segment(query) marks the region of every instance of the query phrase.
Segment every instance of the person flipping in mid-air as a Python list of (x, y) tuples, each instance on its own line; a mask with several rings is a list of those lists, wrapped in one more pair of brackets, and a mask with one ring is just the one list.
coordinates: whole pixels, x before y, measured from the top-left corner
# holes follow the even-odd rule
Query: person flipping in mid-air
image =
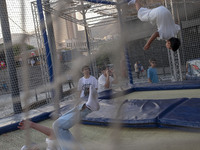
[(144, 50), (148, 50), (149, 49), (151, 44), (156, 38), (166, 40), (166, 46), (167, 48), (172, 50), (175, 51), (179, 48), (180, 44), (180, 40), (177, 38), (175, 38), (175, 37), (180, 29), (180, 26), (176, 24), (175, 23), (173, 19), (172, 15), (168, 9), (166, 7), (162, 6), (157, 7), (152, 9), (145, 8), (141, 6), (140, 0), (132, 0), (130, 1), (129, 1), (128, 5), (133, 5), (135, 4), (136, 9), (138, 12), (138, 18), (142, 21), (147, 21), (154, 25), (155, 24), (157, 25), (157, 29), (159, 29), (154, 33), (152, 35), (149, 39), (144, 47)]

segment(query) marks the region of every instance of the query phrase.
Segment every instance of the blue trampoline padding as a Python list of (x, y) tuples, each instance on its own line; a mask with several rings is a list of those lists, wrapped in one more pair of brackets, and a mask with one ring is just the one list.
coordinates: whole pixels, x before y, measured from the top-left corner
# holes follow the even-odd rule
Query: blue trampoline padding
[[(181, 98), (179, 99), (159, 100), (125, 100), (121, 105), (119, 109), (112, 103), (111, 102), (107, 103), (107, 101), (101, 101), (100, 110), (96, 112), (90, 113), (87, 117), (83, 119), (83, 123), (86, 124), (93, 125), (108, 125), (112, 123), (120, 122), (123, 126), (130, 127), (159, 127), (158, 122), (159, 124), (158, 117), (162, 116), (169, 111), (173, 109), (178, 105), (184, 102), (188, 98)], [(115, 117), (118, 116), (118, 118)]]
[(116, 5), (118, 3), (109, 1), (103, 0), (84, 0), (92, 3), (96, 3), (110, 5)]
[(177, 106), (176, 109), (174, 109), (170, 111), (160, 118), (159, 117), (160, 123), (163, 127), (166, 126), (178, 126), (187, 127), (196, 128), (200, 128), (200, 99), (198, 98), (192, 98), (190, 99), (189, 99), (183, 103)]
[[(23, 113), (19, 114), (16, 114), (10, 117), (5, 118), (1, 119), (0, 120), (0, 135), (5, 133), (13, 131), (18, 129), (17, 127), (20, 121), (24, 119), (25, 118), (25, 114)], [(29, 119), (30, 119), (34, 122), (39, 122), (50, 118), (53, 111), (54, 111), (54, 107), (52, 105), (48, 105), (37, 109), (38, 110), (30, 110), (29, 113)], [(73, 101), (68, 101), (67, 104), (61, 104), (61, 108), (60, 111), (65, 112), (70, 109), (73, 108)]]
[[(18, 115), (14, 115), (14, 116), (3, 119), (0, 122), (0, 135), (5, 133), (13, 131), (18, 129), (17, 127), (19, 123), (23, 118), (24, 120), (24, 114), (16, 114)], [(50, 112), (39, 112), (35, 110), (30, 112), (31, 113), (30, 116), (31, 120), (35, 122), (38, 122), (48, 119), (50, 114), (52, 113)]]
[[(143, 100), (124, 100), (121, 104), (116, 106), (116, 101), (110, 100), (100, 100), (100, 110), (91, 113), (82, 120), (83, 124), (104, 126), (108, 126), (108, 125), (120, 122), (124, 127), (147, 128), (157, 127), (161, 128), (186, 129), (200, 129), (200, 98), (191, 98), (193, 99), (185, 98), (181, 98), (177, 99)], [(4, 119), (0, 119), (0, 135), (4, 133), (16, 130), (19, 122), (24, 118), (24, 114), (16, 114), (16, 115)], [(44, 108), (40, 108), (37, 110), (32, 110), (29, 112), (31, 120), (35, 122), (44, 121), (42, 120), (48, 119), (53, 111), (53, 106), (45, 106)], [(61, 109), (61, 113), (64, 113), (68, 111), (74, 106), (72, 102), (68, 101), (62, 106), (65, 106)]]
[(200, 80), (187, 80), (180, 82), (181, 81), (177, 82), (159, 83), (157, 84), (145, 83), (135, 84), (130, 88), (120, 92), (117, 92), (117, 93), (113, 91), (112, 93), (109, 91), (105, 91), (103, 94), (99, 95), (99, 99), (109, 99), (117, 97), (124, 95), (129, 94), (136, 91), (143, 91), (166, 90), (171, 90), (188, 89), (200, 89)]
[[(113, 94), (113, 90), (111, 89), (107, 90), (106, 90), (98, 93), (98, 98), (99, 96), (101, 100), (102, 98), (101, 97), (111, 96)], [(112, 97), (108, 98), (111, 99), (111, 98)], [(103, 99), (104, 99), (104, 98), (103, 97)]]

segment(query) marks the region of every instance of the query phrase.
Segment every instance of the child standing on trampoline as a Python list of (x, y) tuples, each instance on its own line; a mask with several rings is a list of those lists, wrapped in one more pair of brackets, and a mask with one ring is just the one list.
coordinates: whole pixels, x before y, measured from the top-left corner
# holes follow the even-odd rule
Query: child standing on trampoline
[(180, 40), (177, 38), (175, 38), (175, 37), (180, 29), (180, 26), (176, 24), (175, 23), (170, 12), (166, 7), (162, 6), (160, 6), (156, 8), (150, 9), (142, 7), (140, 0), (131, 0), (128, 4), (128, 5), (132, 5), (135, 4), (136, 9), (138, 12), (138, 17), (141, 21), (148, 22), (149, 22), (154, 25), (155, 24), (157, 25), (157, 29), (159, 29), (154, 33), (152, 35), (149, 39), (144, 47), (144, 50), (148, 50), (149, 49), (151, 44), (156, 38), (166, 40), (166, 46), (167, 48), (172, 50), (175, 51), (179, 48), (180, 44)]

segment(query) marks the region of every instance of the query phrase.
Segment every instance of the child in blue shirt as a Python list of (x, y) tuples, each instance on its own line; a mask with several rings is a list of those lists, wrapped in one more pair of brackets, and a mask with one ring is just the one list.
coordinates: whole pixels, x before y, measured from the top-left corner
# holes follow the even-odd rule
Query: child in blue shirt
[(151, 65), (147, 71), (148, 82), (153, 83), (158, 83), (159, 82), (157, 73), (157, 69), (155, 68), (156, 66), (156, 60), (153, 58), (152, 57), (149, 61), (150, 65)]

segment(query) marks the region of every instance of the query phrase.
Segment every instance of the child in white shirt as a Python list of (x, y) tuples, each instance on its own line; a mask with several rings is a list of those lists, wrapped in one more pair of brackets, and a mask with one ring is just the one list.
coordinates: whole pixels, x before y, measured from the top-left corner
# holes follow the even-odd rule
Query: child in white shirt
[(175, 37), (180, 29), (180, 26), (176, 24), (175, 23), (173, 19), (172, 15), (169, 10), (165, 7), (164, 6), (160, 6), (156, 8), (150, 9), (142, 7), (140, 0), (131, 0), (128, 4), (128, 5), (135, 4), (136, 9), (138, 12), (138, 17), (140, 20), (145, 22), (149, 22), (154, 25), (156, 24), (158, 29), (157, 32), (153, 33), (149, 40), (147, 42), (145, 46), (144, 45), (144, 50), (148, 50), (151, 44), (156, 38), (166, 40), (166, 47), (174, 51), (178, 50), (178, 49), (180, 45), (180, 41), (177, 37), (176, 39)]

